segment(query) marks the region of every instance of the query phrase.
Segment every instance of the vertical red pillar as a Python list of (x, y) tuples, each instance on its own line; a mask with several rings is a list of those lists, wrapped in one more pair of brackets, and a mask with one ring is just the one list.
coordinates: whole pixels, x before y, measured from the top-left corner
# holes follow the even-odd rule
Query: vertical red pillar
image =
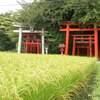
[(26, 53), (30, 52), (29, 51), (29, 47), (28, 40), (28, 36), (27, 34), (26, 46)]
[(87, 56), (90, 56), (90, 53), (89, 55), (90, 51), (87, 47)]
[(37, 42), (37, 54), (39, 54), (39, 42)]
[(26, 53), (28, 53), (28, 44), (26, 40)]
[(92, 37), (90, 35), (89, 39), (89, 43), (90, 47), (89, 46), (90, 53), (90, 57), (92, 57)]
[(95, 47), (95, 57), (98, 58), (99, 57), (98, 54), (98, 31), (96, 27), (94, 27), (94, 35), (95, 45), (94, 49)]
[(81, 55), (80, 54), (80, 51), (78, 47), (77, 49), (77, 56)]
[(76, 46), (75, 39), (75, 35), (73, 38), (73, 43), (72, 52), (72, 56), (75, 56), (75, 48), (76, 50), (75, 44)]
[(70, 31), (69, 33), (70, 26), (71, 25), (67, 24), (66, 36), (65, 47), (65, 55), (68, 55), (68, 51), (69, 43), (69, 37)]

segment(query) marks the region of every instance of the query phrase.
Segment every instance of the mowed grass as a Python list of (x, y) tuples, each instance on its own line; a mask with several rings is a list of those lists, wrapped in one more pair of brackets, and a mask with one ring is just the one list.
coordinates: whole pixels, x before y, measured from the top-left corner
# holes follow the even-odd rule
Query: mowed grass
[(68, 93), (76, 88), (78, 84), (82, 84), (82, 82), (86, 80), (88, 75), (93, 71), (95, 67), (95, 63), (96, 59), (95, 58), (85, 57), (74, 57), (70, 56), (54, 55), (44, 55), (24, 54), (19, 54), (0, 52), (0, 100), (63, 100), (71, 94)]

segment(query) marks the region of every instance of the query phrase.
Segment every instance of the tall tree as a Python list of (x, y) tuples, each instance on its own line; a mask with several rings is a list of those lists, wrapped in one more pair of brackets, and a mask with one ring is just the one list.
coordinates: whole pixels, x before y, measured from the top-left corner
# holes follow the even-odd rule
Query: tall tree
[(13, 21), (10, 17), (10, 13), (4, 13), (6, 14), (1, 14), (0, 17), (0, 50), (6, 50), (4, 51), (9, 50), (15, 49), (15, 44), (16, 46), (15, 41), (15, 37), (14, 39), (15, 34), (13, 32), (14, 27), (13, 27), (12, 23)]
[[(36, 29), (40, 29), (44, 28), (50, 32), (47, 34), (48, 40), (48, 42), (50, 46), (50, 48), (53, 48), (52, 52), (57, 51), (57, 46), (60, 42), (63, 43), (64, 41), (64, 34), (60, 34), (62, 35), (60, 36), (59, 28), (62, 26), (60, 26), (60, 22), (65, 21), (79, 22), (83, 23), (88, 22), (93, 22), (95, 23), (100, 21), (100, 8), (99, 10), (100, 5), (100, 1), (98, 0), (36, 0), (31, 3), (26, 3), (25, 1), (21, 3), (23, 8), (21, 12), (20, 13), (21, 18), (24, 19), (25, 19), (26, 23), (30, 24), (32, 28)], [(63, 37), (62, 40), (59, 38)]]

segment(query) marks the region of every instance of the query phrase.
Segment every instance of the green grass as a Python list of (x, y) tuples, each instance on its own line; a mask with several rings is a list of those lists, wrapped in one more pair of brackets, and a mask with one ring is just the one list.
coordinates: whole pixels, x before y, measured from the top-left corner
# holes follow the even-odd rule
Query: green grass
[(94, 87), (94, 90), (91, 96), (92, 96), (92, 100), (100, 100), (100, 63), (96, 64), (98, 65), (97, 68), (96, 81), (96, 83)]
[(81, 85), (86, 82), (84, 81), (87, 80), (90, 74), (95, 68), (95, 63), (96, 59), (95, 58), (83, 57), (76, 57), (57, 55), (42, 55), (24, 54), (20, 54), (20, 55), (12, 53), (8, 53), (0, 52), (0, 100), (66, 100), (68, 99), (65, 99), (69, 97), (71, 92), (76, 90), (77, 89), (79, 84), (81, 84)]

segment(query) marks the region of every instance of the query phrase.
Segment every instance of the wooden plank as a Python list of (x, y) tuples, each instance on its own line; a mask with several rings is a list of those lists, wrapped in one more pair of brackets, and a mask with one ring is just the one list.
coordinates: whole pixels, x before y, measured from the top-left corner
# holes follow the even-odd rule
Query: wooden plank
[(65, 22), (62, 22), (61, 25), (67, 25), (69, 23)]
[(60, 31), (67, 31), (67, 28), (63, 29), (58, 30)]
[(69, 35), (72, 36), (94, 36), (94, 34), (92, 35)]
[(70, 25), (80, 25), (80, 23), (74, 23), (62, 22), (61, 25), (67, 25), (65, 26)]
[(77, 40), (90, 40), (88, 39), (94, 40), (94, 38), (74, 38)]
[(68, 31), (94, 31), (94, 28), (86, 29), (78, 29), (74, 28), (76, 29), (71, 29)]

